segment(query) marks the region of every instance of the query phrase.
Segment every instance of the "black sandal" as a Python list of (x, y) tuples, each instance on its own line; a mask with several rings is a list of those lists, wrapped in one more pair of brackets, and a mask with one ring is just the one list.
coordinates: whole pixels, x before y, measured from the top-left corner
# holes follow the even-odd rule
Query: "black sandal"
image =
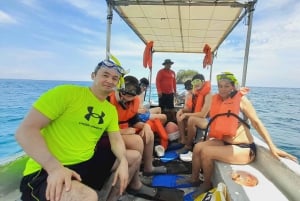
[(182, 201), (184, 197), (184, 192), (183, 190), (172, 188), (158, 187), (156, 188), (152, 188), (156, 191), (154, 196), (152, 196), (148, 194), (141, 193), (140, 190), (128, 189), (127, 188), (127, 193), (131, 194), (137, 197), (141, 197), (147, 199), (159, 201)]

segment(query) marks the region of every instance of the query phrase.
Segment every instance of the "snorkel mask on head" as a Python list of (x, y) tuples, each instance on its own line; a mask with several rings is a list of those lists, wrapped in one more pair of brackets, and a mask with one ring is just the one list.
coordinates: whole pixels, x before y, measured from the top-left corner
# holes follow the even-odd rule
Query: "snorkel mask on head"
[(116, 70), (120, 75), (120, 78), (118, 83), (116, 87), (118, 89), (124, 88), (125, 87), (124, 82), (125, 84), (124, 77), (125, 75), (129, 73), (129, 69), (125, 70), (121, 65), (120, 61), (113, 55), (111, 53), (107, 53), (107, 57), (111, 59), (112, 60), (107, 59), (100, 62), (96, 68), (105, 67), (112, 68)]
[(239, 85), (238, 81), (234, 75), (233, 73), (229, 72), (222, 72), (222, 73), (217, 75), (216, 78), (217, 78), (217, 82), (218, 82), (223, 79), (225, 79), (229, 81), (234, 85), (237, 90), (239, 86)]
[[(119, 89), (118, 88), (120, 95), (125, 96), (129, 96), (133, 97), (140, 94), (141, 92), (140, 86), (139, 85), (139, 81), (133, 76), (127, 76), (125, 77), (124, 78), (124, 87), (123, 87)], [(123, 109), (127, 109), (126, 105), (123, 99), (122, 98), (119, 102)]]

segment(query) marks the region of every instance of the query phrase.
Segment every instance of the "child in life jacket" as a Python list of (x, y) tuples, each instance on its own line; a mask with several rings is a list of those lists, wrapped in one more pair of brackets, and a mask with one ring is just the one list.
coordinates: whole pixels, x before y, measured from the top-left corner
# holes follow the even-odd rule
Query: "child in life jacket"
[(151, 106), (145, 106), (144, 103), (145, 98), (147, 89), (149, 86), (149, 82), (147, 78), (141, 78), (139, 84), (141, 92), (139, 95), (140, 102), (140, 106), (138, 110), (139, 115), (140, 119), (144, 122), (148, 121), (150, 119), (159, 119), (163, 125), (165, 124), (167, 120), (167, 117), (164, 113), (163, 115), (160, 107), (156, 107), (148, 108)]
[(109, 96), (109, 101), (114, 105), (115, 105), (118, 113), (119, 125), (123, 140), (124, 140), (126, 148), (129, 149), (137, 150), (141, 153), (144, 166), (143, 173), (144, 175), (148, 175), (160, 173), (166, 173), (167, 171), (166, 167), (162, 166), (154, 167), (152, 164), (153, 158), (154, 136), (153, 132), (150, 125), (140, 120), (138, 114), (138, 110), (140, 106), (140, 101), (138, 95), (140, 91), (139, 81), (134, 77), (129, 75), (124, 77), (125, 87), (122, 88), (113, 92)]
[(205, 129), (208, 122), (206, 118), (210, 108), (212, 96), (211, 91), (211, 86), (209, 81), (205, 81), (205, 77), (201, 74), (197, 74), (191, 79), (192, 89), (192, 93), (187, 99), (184, 108), (179, 110), (176, 115), (179, 129), (180, 133), (180, 140), (185, 146), (177, 151), (178, 154), (184, 154), (192, 150), (192, 148), (197, 128)]

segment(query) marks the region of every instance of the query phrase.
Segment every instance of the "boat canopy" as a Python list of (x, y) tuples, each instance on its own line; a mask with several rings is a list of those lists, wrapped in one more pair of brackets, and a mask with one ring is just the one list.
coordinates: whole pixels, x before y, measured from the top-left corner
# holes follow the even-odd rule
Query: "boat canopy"
[(203, 49), (206, 43), (211, 47), (211, 52), (215, 51), (241, 19), (245, 16), (249, 2), (242, 3), (232, 0), (176, 0), (112, 0), (108, 1), (113, 5), (113, 8), (118, 14), (145, 44), (149, 41), (154, 41), (153, 52), (169, 52), (192, 53), (203, 53)]
[[(203, 53), (206, 43), (210, 46), (212, 54), (217, 50), (222, 43), (231, 32), (244, 17), (248, 15), (248, 25), (251, 24), (252, 14), (256, 0), (249, 1), (243, 0), (167, 0), (107, 0), (108, 10), (108, 19), (110, 23), (108, 23), (108, 32), (110, 32), (110, 25), (112, 19), (112, 9), (118, 14), (145, 44), (150, 41), (154, 41), (152, 52)], [(246, 46), (245, 57), (248, 57), (249, 44)], [(251, 26), (248, 32), (248, 44), (250, 41)], [(244, 72), (247, 65), (247, 59), (244, 63)], [(107, 46), (107, 53), (111, 49)], [(108, 46), (110, 39), (108, 37)]]

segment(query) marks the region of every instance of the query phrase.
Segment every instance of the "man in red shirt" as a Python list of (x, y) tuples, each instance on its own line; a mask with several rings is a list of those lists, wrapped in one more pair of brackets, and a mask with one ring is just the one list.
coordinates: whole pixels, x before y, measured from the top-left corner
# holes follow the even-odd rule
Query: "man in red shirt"
[(175, 64), (169, 59), (165, 59), (165, 61), (161, 64), (164, 65), (164, 68), (159, 70), (156, 77), (156, 84), (157, 92), (159, 99), (159, 105), (162, 109), (162, 110), (175, 108), (174, 107), (174, 96), (176, 93), (176, 75), (174, 71), (170, 69), (172, 64)]

